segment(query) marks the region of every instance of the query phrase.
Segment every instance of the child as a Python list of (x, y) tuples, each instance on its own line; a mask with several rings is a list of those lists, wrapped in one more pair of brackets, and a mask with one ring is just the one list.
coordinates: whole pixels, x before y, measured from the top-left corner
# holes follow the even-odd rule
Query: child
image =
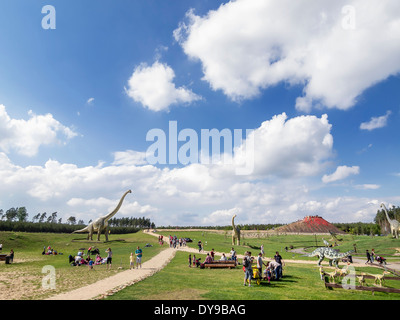
[(89, 270), (93, 269), (93, 265), (94, 261), (90, 258), (89, 259), (88, 266)]
[(193, 266), (195, 266), (196, 262), (196, 257), (194, 254), (193, 259)]
[(130, 270), (134, 269), (134, 265), (135, 257), (133, 254), (134, 253), (131, 253), (130, 258)]
[(192, 263), (191, 259), (191, 255), (190, 253), (188, 258), (189, 266), (190, 268), (191, 266), (191, 261)]

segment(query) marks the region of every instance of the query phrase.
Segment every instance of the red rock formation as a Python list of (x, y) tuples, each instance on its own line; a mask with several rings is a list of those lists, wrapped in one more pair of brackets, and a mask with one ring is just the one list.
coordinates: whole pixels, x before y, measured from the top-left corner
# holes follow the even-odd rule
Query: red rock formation
[(321, 217), (316, 215), (317, 216), (307, 216), (302, 220), (297, 221), (285, 226), (280, 227), (276, 229), (277, 232), (310, 233), (329, 233), (331, 232), (337, 234), (344, 234), (344, 232), (340, 230), (330, 223)]

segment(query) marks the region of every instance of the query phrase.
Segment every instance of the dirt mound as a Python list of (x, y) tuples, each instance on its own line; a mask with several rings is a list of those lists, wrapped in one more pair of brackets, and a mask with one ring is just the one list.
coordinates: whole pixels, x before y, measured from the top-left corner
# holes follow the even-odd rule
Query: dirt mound
[(297, 221), (285, 226), (280, 227), (275, 230), (278, 232), (283, 232), (304, 233), (328, 233), (343, 234), (345, 233), (321, 217), (319, 216), (308, 216), (301, 220)]

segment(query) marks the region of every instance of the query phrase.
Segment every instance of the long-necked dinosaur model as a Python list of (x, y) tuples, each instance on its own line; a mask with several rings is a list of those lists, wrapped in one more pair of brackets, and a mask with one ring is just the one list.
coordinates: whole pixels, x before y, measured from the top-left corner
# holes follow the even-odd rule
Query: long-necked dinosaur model
[(114, 216), (119, 210), (125, 197), (128, 193), (131, 193), (131, 190), (129, 190), (124, 193), (119, 202), (117, 206), (113, 211), (106, 215), (98, 218), (94, 221), (89, 224), (89, 225), (82, 229), (74, 231), (73, 233), (88, 233), (88, 235), (87, 239), (93, 240), (93, 233), (97, 232), (97, 241), (100, 241), (100, 235), (104, 232), (106, 240), (107, 242), (108, 240), (108, 232), (109, 234), (108, 220)]
[(322, 247), (315, 249), (312, 253), (308, 254), (303, 255), (305, 256), (310, 257), (318, 256), (319, 258), (318, 265), (320, 266), (323, 259), (325, 258), (329, 259), (329, 265), (333, 265), (332, 264), (333, 261), (338, 269), (338, 260), (345, 257), (349, 256), (355, 250), (351, 250), (349, 251), (344, 253), (340, 253), (332, 248), (328, 247)]
[(233, 230), (232, 231), (232, 245), (235, 245), (235, 239), (236, 241), (236, 245), (240, 245), (240, 229), (236, 226), (235, 225), (234, 220), (236, 216), (236, 213), (232, 218), (232, 226)]
[(393, 237), (398, 238), (399, 238), (399, 233), (400, 225), (399, 221), (398, 221), (394, 219), (390, 219), (390, 218), (387, 211), (386, 207), (384, 203), (381, 203), (381, 207), (384, 209), (386, 216), (387, 219), (390, 225), (391, 233)]

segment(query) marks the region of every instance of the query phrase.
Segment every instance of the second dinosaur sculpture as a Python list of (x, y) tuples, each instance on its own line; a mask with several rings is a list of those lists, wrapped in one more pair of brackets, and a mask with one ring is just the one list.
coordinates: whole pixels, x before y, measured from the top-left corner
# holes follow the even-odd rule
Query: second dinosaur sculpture
[(386, 217), (390, 225), (391, 233), (393, 237), (398, 238), (399, 238), (400, 222), (394, 219), (390, 219), (390, 218), (387, 211), (386, 207), (383, 202), (382, 204), (381, 202), (381, 207), (384, 209)]
[(119, 210), (125, 197), (128, 193), (131, 193), (131, 190), (129, 190), (124, 193), (119, 202), (117, 206), (113, 211), (106, 215), (98, 218), (94, 221), (89, 224), (89, 225), (82, 229), (74, 231), (73, 233), (88, 233), (88, 235), (87, 239), (93, 240), (93, 233), (97, 232), (97, 241), (100, 241), (100, 235), (104, 232), (106, 240), (107, 242), (108, 240), (108, 232), (109, 234), (108, 220), (114, 216)]
[(332, 265), (332, 262), (334, 262), (336, 267), (338, 267), (338, 260), (345, 257), (349, 256), (354, 251), (352, 250), (349, 251), (344, 253), (340, 253), (334, 249), (329, 247), (322, 247), (315, 249), (312, 253), (304, 255), (304, 256), (311, 257), (318, 256), (319, 258), (318, 265), (320, 266), (323, 259), (325, 258), (329, 259), (329, 265)]
[(236, 241), (236, 245), (240, 245), (240, 230), (238, 226), (235, 226), (234, 220), (236, 216), (236, 213), (232, 218), (232, 245), (235, 245), (235, 239)]

